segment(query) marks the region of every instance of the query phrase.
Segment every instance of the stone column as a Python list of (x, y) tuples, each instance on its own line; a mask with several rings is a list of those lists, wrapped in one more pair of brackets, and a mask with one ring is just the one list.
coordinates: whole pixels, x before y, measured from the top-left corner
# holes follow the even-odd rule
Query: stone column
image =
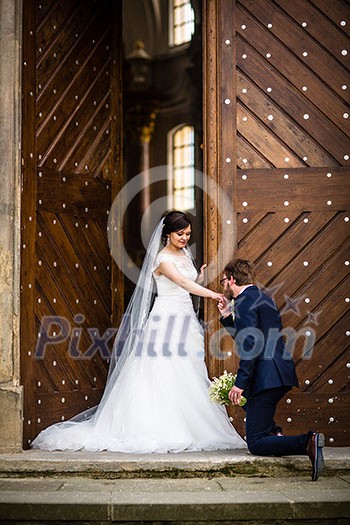
[(20, 274), (20, 212), (21, 170), (20, 151), (21, 129), (21, 46), (22, 11), (22, 0), (0, 0), (0, 451), (20, 451), (22, 447), (22, 390), (19, 384), (19, 350)]
[(140, 162), (140, 172), (143, 178), (144, 186), (141, 196), (141, 215), (143, 218), (143, 226), (149, 237), (151, 236), (152, 232), (150, 208), (151, 204), (151, 185), (152, 183), (150, 171), (150, 144), (152, 136), (154, 132), (155, 126), (156, 113), (153, 111), (150, 115), (147, 123), (142, 126), (140, 136), (141, 155)]

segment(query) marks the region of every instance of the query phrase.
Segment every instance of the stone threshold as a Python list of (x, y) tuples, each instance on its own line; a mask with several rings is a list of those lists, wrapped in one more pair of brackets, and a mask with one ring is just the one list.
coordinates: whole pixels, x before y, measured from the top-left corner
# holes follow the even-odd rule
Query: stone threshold
[(208, 479), (162, 479), (96, 480), (76, 477), (67, 479), (0, 479), (0, 523), (17, 524), (45, 523), (94, 524), (103, 525), (111, 523), (139, 524), (144, 523), (208, 524), (279, 524), (320, 524), (345, 525), (350, 516), (350, 476), (320, 478), (316, 483), (304, 478), (277, 478), (223, 477)]
[[(131, 454), (107, 452), (68, 452), (58, 451), (52, 452), (44, 451), (31, 450), (13, 454), (0, 454), (0, 476), (15, 477), (23, 477), (78, 476), (94, 478), (116, 479), (121, 478), (166, 478), (225, 476), (252, 476), (267, 477), (310, 476), (310, 463), (307, 456), (269, 457), (260, 457), (251, 455), (248, 451), (242, 450), (203, 452), (188, 452), (173, 454)], [(324, 452), (326, 467), (325, 476), (334, 476), (340, 474), (350, 474), (350, 447), (337, 448), (333, 447), (325, 447)]]

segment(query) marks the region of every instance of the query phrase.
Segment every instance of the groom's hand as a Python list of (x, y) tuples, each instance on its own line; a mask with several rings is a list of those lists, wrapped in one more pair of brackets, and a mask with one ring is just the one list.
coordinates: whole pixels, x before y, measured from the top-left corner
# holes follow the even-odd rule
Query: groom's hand
[(235, 386), (233, 386), (228, 395), (229, 398), (234, 405), (238, 405), (240, 404), (243, 391), (243, 390)]
[(223, 295), (223, 299), (218, 302), (218, 309), (222, 317), (226, 317), (232, 313), (231, 310), (231, 306), (228, 302), (226, 298)]

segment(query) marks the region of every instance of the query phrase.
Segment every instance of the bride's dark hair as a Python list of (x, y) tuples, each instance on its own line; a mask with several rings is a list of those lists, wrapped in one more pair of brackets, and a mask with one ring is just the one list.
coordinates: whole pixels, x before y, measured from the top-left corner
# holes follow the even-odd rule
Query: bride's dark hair
[(163, 245), (166, 245), (167, 237), (170, 233), (178, 231), (187, 228), (188, 226), (192, 226), (191, 221), (186, 213), (175, 210), (168, 212), (164, 215), (163, 228), (161, 238)]

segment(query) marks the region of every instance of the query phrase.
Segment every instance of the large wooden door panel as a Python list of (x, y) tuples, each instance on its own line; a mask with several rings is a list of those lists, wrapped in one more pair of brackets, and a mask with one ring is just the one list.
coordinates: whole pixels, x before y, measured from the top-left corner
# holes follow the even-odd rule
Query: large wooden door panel
[[(108, 214), (114, 197), (123, 178), (121, 166), (121, 2), (87, 0), (30, 2), (24, 1), (23, 128), (22, 268), (21, 374), (24, 387), (24, 443), (26, 447), (41, 429), (54, 422), (66, 419), (98, 402), (103, 391), (106, 375), (111, 337), (115, 333), (111, 323), (116, 319), (115, 304), (120, 315), (123, 310), (121, 278), (113, 267), (107, 237)], [(118, 280), (118, 294), (112, 293), (112, 280)]]
[[(206, 165), (208, 174), (231, 191), (236, 224), (236, 239), (232, 239), (232, 249), (226, 248), (223, 260), (236, 256), (253, 260), (257, 268), (258, 281), (273, 296), (282, 312), (283, 325), (305, 335), (297, 338), (294, 352), (301, 389), (292, 391), (282, 403), (277, 415), (287, 434), (311, 428), (326, 432), (327, 444), (340, 445), (348, 444), (350, 428), (346, 412), (350, 400), (349, 307), (349, 265), (350, 187), (349, 155), (350, 147), (349, 90), (349, 5), (347, 1), (261, 0), (209, 1), (205, 3), (205, 75), (209, 74), (204, 95), (206, 105), (213, 106), (213, 99), (217, 96), (215, 116), (206, 106)], [(216, 375), (226, 368), (235, 369), (239, 363), (236, 357), (229, 357), (221, 362), (211, 356), (209, 360), (210, 375)], [(305, 358), (302, 351), (307, 337), (314, 337), (313, 353)], [(237, 427), (244, 432), (243, 412), (231, 410)], [(207, 254), (215, 253), (212, 238), (207, 244)], [(211, 161), (211, 152), (217, 148), (216, 165)], [(216, 313), (208, 307), (208, 316), (213, 317)]]

